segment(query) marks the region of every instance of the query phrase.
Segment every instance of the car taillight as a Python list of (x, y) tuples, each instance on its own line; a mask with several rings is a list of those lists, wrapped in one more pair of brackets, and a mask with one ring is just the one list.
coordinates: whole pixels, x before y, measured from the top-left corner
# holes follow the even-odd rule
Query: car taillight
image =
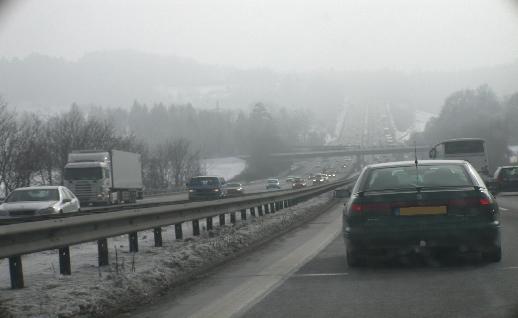
[(487, 198), (480, 198), (479, 201), (480, 206), (489, 206), (491, 203), (491, 201)]
[(350, 211), (351, 209), (351, 213), (360, 213), (364, 210), (364, 206), (361, 204), (353, 203), (351, 206)]

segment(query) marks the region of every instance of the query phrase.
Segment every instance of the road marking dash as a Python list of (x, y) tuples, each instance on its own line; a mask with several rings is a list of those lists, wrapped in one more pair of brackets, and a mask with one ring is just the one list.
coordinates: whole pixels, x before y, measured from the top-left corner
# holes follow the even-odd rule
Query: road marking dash
[(330, 276), (345, 276), (350, 274), (348, 273), (309, 273), (307, 274), (296, 274), (292, 276), (295, 277), (313, 277)]
[(502, 211), (509, 211), (509, 209), (508, 208), (500, 207), (498, 208)]
[(501, 269), (503, 270), (513, 270), (518, 269), (518, 266), (509, 266), (511, 267), (505, 267)]

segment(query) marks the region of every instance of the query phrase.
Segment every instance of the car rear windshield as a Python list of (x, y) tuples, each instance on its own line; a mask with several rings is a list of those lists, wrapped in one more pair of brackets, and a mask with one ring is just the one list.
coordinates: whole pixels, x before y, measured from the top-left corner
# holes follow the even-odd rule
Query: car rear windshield
[(189, 184), (191, 185), (189, 186), (210, 186), (219, 185), (219, 179), (216, 177), (194, 177), (196, 178), (192, 178)]
[(16, 190), (11, 193), (5, 201), (10, 203), (15, 202), (39, 201), (59, 201), (59, 193), (57, 189), (33, 189), (29, 190)]
[(235, 188), (241, 187), (241, 184), (237, 183), (231, 183), (227, 184), (227, 187), (237, 187)]
[(403, 166), (397, 167), (377, 168), (370, 171), (364, 184), (364, 190), (376, 190), (399, 189), (405, 189), (419, 187), (453, 187), (472, 186), (473, 184), (464, 167), (460, 165), (422, 165), (417, 167), (413, 166)]
[(503, 168), (501, 172), (501, 175), (504, 177), (518, 177), (518, 167), (509, 167), (507, 168)]
[(445, 150), (445, 154), (451, 154), (474, 153), (484, 153), (484, 141), (478, 140), (469, 141), (463, 140), (465, 141), (453, 141), (444, 143)]
[(270, 179), (266, 181), (269, 183), (276, 183), (280, 182), (276, 179)]

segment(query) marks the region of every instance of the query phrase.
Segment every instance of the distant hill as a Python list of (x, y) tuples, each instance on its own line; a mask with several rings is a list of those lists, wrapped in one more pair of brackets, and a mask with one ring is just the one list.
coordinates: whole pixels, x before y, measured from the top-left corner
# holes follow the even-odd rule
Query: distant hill
[(258, 101), (285, 106), (289, 108), (298, 107), (310, 108), (323, 115), (335, 114), (346, 100), (355, 103), (388, 103), (399, 104), (436, 114), (447, 95), (456, 90), (473, 87), (486, 83), (502, 96), (518, 91), (518, 63), (456, 72), (426, 72), (408, 73), (392, 71), (363, 72), (331, 71), (300, 73), (281, 73), (263, 69), (244, 70), (228, 67), (202, 64), (192, 60), (171, 56), (163, 56), (128, 50), (89, 53), (77, 61), (72, 61), (35, 54), (22, 59), (0, 59), (0, 94), (12, 105), (20, 109), (62, 109), (75, 102), (81, 105), (95, 105), (111, 107), (130, 107), (135, 99), (145, 103), (190, 103), (197, 107), (218, 107), (233, 108), (247, 106)]

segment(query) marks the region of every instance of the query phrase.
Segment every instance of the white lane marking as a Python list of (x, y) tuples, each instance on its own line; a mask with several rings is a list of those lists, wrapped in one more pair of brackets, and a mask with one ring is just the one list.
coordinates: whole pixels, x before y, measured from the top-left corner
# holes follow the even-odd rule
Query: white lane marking
[(318, 234), (291, 252), (281, 259), (262, 271), (257, 276), (247, 280), (230, 292), (195, 312), (189, 317), (232, 317), (238, 315), (257, 303), (278, 286), (292, 274), (321, 251), (337, 237), (341, 231), (341, 209), (337, 209), (339, 212), (334, 211), (335, 221), (321, 229)]
[(514, 270), (518, 269), (518, 266), (509, 266), (511, 267), (505, 267), (501, 269), (503, 270)]
[(295, 277), (314, 277), (331, 276), (345, 276), (350, 274), (348, 273), (309, 273), (307, 274), (297, 274), (292, 276)]
[(498, 208), (502, 211), (509, 211), (509, 209), (508, 208), (500, 207)]

